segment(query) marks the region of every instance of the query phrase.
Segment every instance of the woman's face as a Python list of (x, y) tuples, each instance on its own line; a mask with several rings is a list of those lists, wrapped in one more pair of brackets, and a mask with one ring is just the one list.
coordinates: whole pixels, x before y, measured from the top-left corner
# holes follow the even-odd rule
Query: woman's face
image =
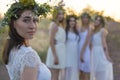
[(84, 16), (82, 19), (82, 23), (84, 24), (88, 24), (89, 23), (89, 19), (88, 16)]
[(33, 13), (33, 12), (29, 10), (25, 10), (21, 15), (20, 18), (15, 21), (14, 22), (14, 27), (19, 35), (25, 39), (32, 39), (35, 33), (36, 32), (38, 19), (37, 18)]
[(64, 14), (62, 10), (61, 9), (58, 13), (58, 17), (57, 17), (60, 22), (63, 21), (64, 17)]
[(101, 22), (100, 21), (100, 17), (97, 17), (94, 22), (95, 27), (96, 26), (100, 26)]
[(76, 23), (76, 21), (74, 17), (71, 17), (69, 21), (69, 24), (71, 28), (75, 27)]

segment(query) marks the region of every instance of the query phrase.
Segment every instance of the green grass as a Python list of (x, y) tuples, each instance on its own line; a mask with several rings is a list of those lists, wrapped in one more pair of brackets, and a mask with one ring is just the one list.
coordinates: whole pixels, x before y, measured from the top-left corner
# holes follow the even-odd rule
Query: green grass
[(39, 55), (43, 63), (44, 62), (45, 63), (46, 62), (47, 50), (48, 48), (45, 49), (45, 50), (38, 52)]

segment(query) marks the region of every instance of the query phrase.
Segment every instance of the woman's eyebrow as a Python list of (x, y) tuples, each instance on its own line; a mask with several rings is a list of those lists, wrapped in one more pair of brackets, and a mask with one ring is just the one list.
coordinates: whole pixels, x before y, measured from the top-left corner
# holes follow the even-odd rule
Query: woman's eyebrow
[(29, 16), (25, 16), (22, 18), (26, 18), (31, 19), (33, 17)]

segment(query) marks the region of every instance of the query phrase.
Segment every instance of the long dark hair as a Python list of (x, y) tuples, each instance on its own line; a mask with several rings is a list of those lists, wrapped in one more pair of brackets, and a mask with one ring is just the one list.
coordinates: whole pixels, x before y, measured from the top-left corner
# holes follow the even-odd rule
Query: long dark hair
[(68, 34), (70, 27), (69, 22), (70, 24), (70, 18), (74, 18), (75, 20), (75, 25), (73, 29), (74, 33), (79, 36), (79, 34), (77, 28), (77, 20), (76, 22), (77, 18), (75, 15), (68, 15), (66, 19), (66, 30), (65, 28), (66, 32), (66, 41), (68, 38)]
[[(21, 45), (25, 44), (27, 46), (25, 43), (25, 39), (19, 35), (14, 27), (14, 21), (15, 21), (20, 18), (21, 14), (26, 10), (32, 10), (30, 9), (24, 8), (26, 9), (20, 9), (15, 12), (15, 13), (17, 17), (13, 16), (12, 15), (10, 21), (8, 25), (9, 25), (9, 30), (8, 35), (9, 37), (6, 41), (6, 43), (4, 47), (3, 54), (2, 58), (4, 63), (7, 64), (8, 64), (9, 60), (9, 56), (11, 49), (15, 48), (19, 49), (21, 46)], [(12, 4), (15, 5), (17, 4)]]

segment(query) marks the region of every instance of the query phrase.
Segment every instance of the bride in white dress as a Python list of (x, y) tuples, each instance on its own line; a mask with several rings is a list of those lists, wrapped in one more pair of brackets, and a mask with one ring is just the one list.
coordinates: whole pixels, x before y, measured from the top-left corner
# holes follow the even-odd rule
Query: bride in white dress
[[(12, 5), (10, 8), (7, 13), (9, 13), (8, 15), (10, 15), (8, 18), (10, 17), (10, 21), (8, 21), (9, 31), (9, 38), (7, 39), (3, 54), (3, 60), (6, 65), (7, 69), (9, 74), (10, 80), (51, 80), (51, 73), (47, 67), (42, 63), (36, 51), (30, 47), (29, 43), (29, 39), (32, 39), (36, 31), (37, 27), (37, 22), (38, 20), (36, 16), (37, 16), (34, 12), (32, 7), (36, 7), (35, 6), (31, 6), (30, 3), (24, 7), (25, 6), (21, 5), (23, 3), (18, 2), (13, 4)], [(11, 15), (12, 12), (15, 15)], [(15, 7), (18, 6), (19, 4), (19, 7)], [(6, 16), (7, 17), (7, 14)]]
[(98, 16), (95, 17), (95, 24), (94, 22), (95, 28), (92, 39), (92, 43), (91, 58), (91, 79), (89, 80), (113, 80), (113, 74), (112, 61), (108, 53), (108, 50), (106, 41), (106, 37), (108, 32), (107, 31), (104, 27), (105, 23), (103, 17), (98, 15)]

